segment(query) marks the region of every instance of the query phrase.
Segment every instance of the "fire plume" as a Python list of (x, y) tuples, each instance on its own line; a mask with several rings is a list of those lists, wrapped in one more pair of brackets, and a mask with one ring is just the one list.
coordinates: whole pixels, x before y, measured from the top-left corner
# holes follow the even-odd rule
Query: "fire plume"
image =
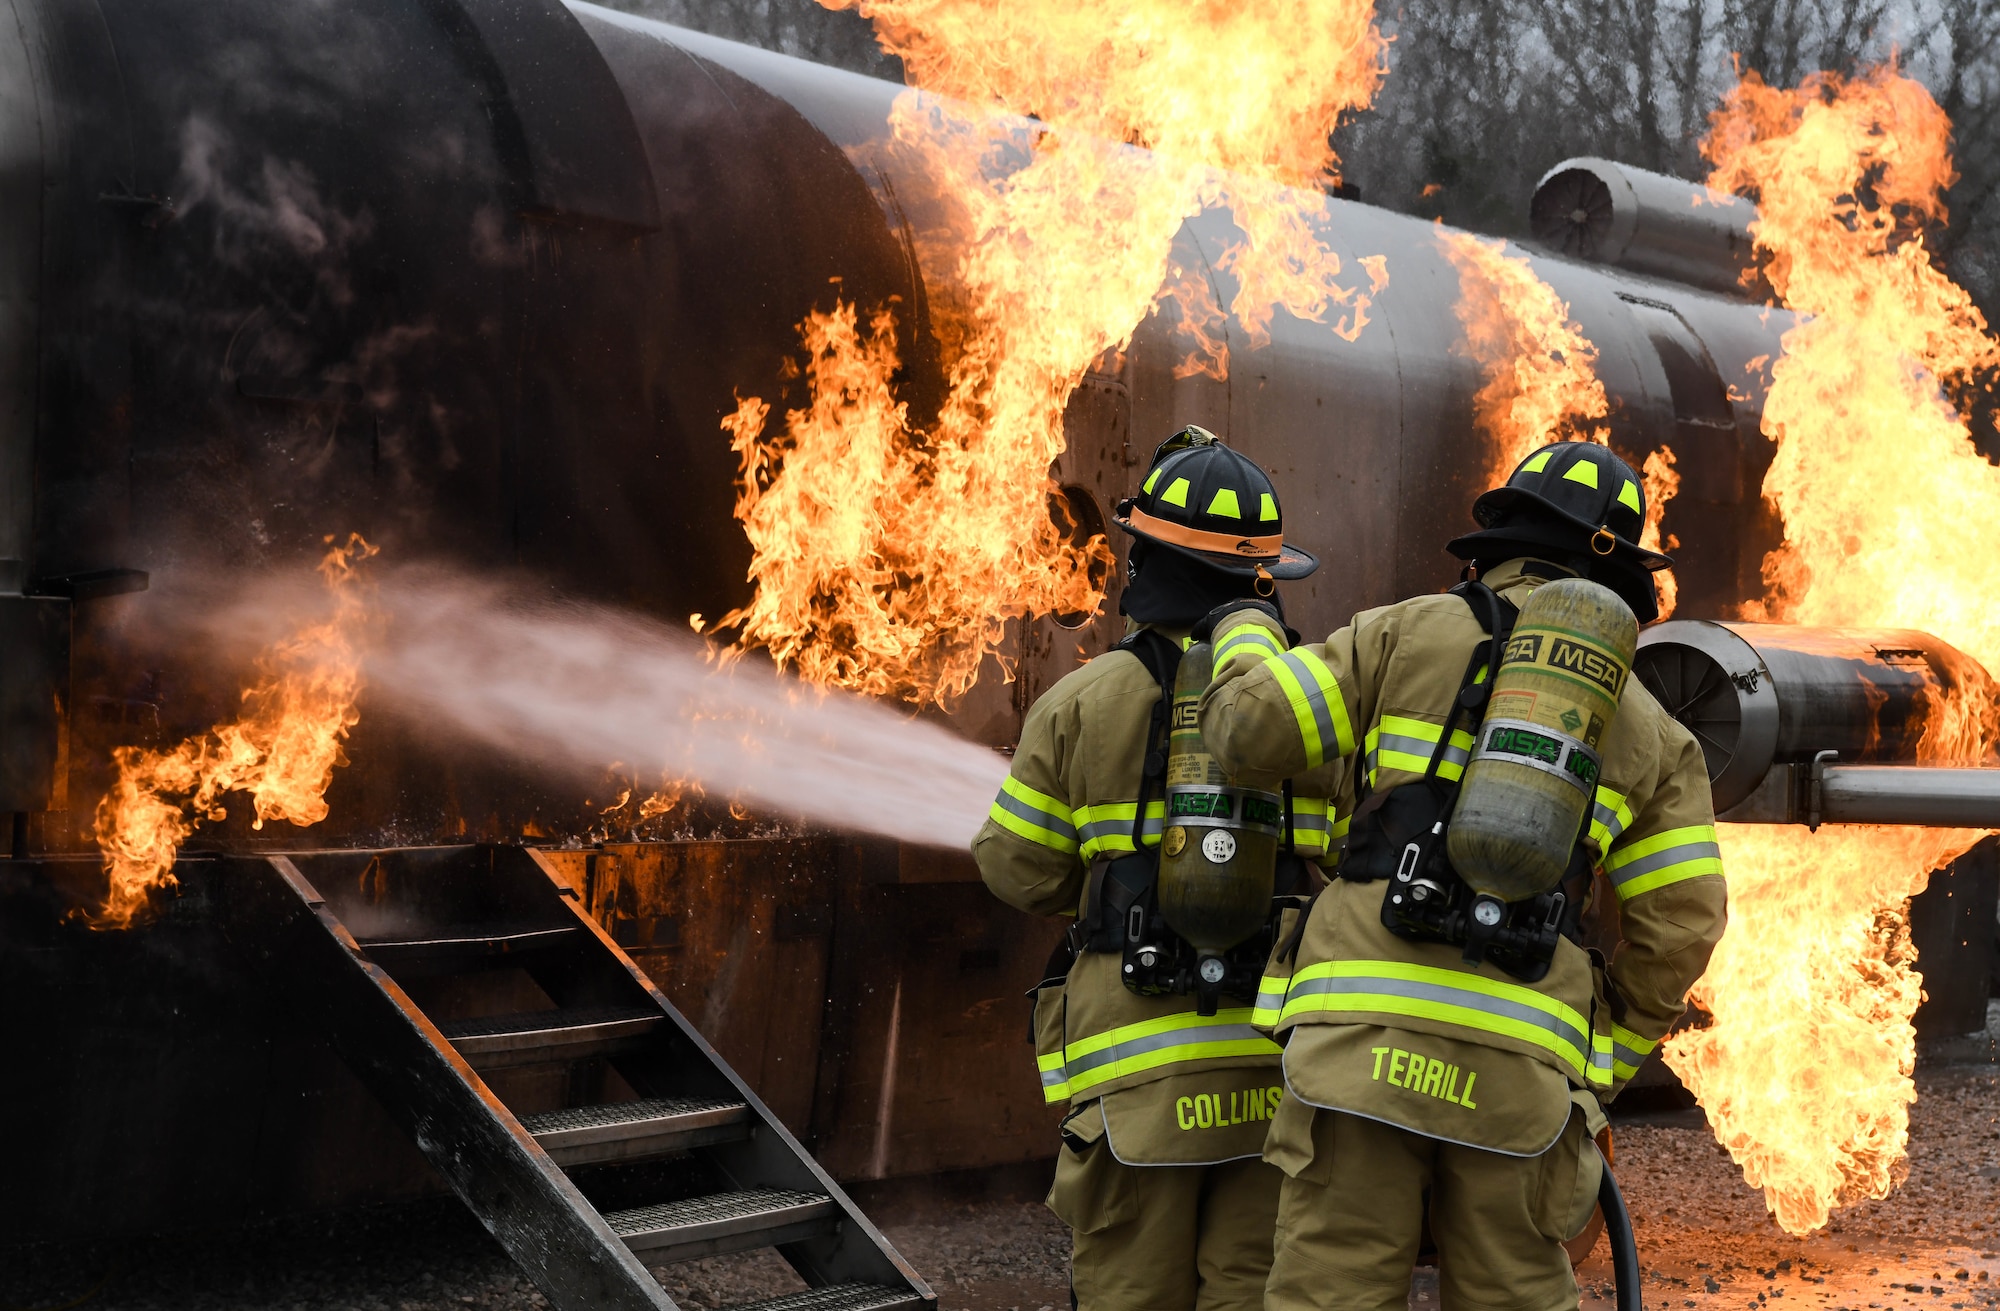
[(1238, 230), (1216, 270), (1235, 284), (1227, 306), (1257, 347), (1279, 309), (1357, 335), (1387, 275), (1379, 261), (1363, 267), (1363, 287), (1319, 236), (1335, 164), (1327, 137), (1341, 116), (1367, 104), (1384, 74), (1384, 44), (1366, 0), (1296, 0), (1258, 7), (1059, 0), (824, 0), (873, 18), (882, 44), (902, 57), (913, 84), (891, 115), (896, 152), (936, 189), (915, 238), (947, 367), (948, 393), (935, 419), (916, 425), (893, 383), (901, 352), (892, 308), (839, 302), (800, 325), (811, 399), (774, 430), (763, 398), (745, 398), (725, 423), (741, 462), (739, 513), (753, 548), (754, 599), (723, 619), (744, 646), (763, 646), (812, 681), (939, 703), (969, 689), (1012, 618), (1098, 609), (1109, 551), (1101, 536), (1079, 543), (1051, 514), (1050, 464), (1064, 449), (1064, 405), (1094, 360), (1123, 345), (1165, 292), (1205, 344), (1194, 367), (1212, 373), (1227, 368), (1205, 284), (1170, 269), (1172, 245), (1184, 221), (1210, 208), (1228, 209)]
[[(1678, 548), (1679, 540), (1670, 534), (1663, 537), (1662, 523), (1666, 506), (1679, 491), (1682, 477), (1675, 468), (1676, 458), (1670, 448), (1661, 447), (1648, 456), (1641, 469), (1646, 503), (1646, 513), (1639, 544), (1646, 550), (1669, 553)], [(1664, 620), (1671, 617), (1677, 605), (1677, 582), (1672, 569), (1656, 572), (1654, 578), (1658, 599), (1659, 619)]]
[[(2000, 472), (1975, 450), (1968, 424), (1939, 385), (1993, 367), (2000, 352), (1968, 295), (1932, 263), (1922, 225), (1944, 221), (1942, 193), (1953, 181), (1947, 118), (1924, 88), (1888, 65), (1851, 80), (1821, 73), (1786, 91), (1747, 73), (1715, 114), (1707, 146), (1711, 186), (1753, 196), (1760, 210), (1752, 229), (1773, 288), (1802, 318), (1784, 334), (1762, 421), (1777, 450), (1762, 491), (1784, 518), (1785, 543), (1764, 562), (1768, 596), (1750, 617), (1812, 624), (1924, 628), (1995, 668), (2000, 658), (2000, 622), (1988, 595)], [(1920, 978), (1907, 936), (1907, 899), (1978, 834), (1855, 827), (1813, 834), (1723, 826), (1733, 921), (1694, 997), (1712, 1020), (1668, 1041), (1665, 1059), (1701, 1102), (1717, 1134), (1785, 1229), (1798, 1234), (1823, 1226), (1838, 1205), (1888, 1195), (1904, 1169)], [(1930, 764), (1977, 763), (1991, 753), (1992, 706), (1941, 705), (1920, 750)]]
[[(1497, 486), (1535, 449), (1554, 441), (1610, 442), (1608, 393), (1596, 373), (1597, 349), (1570, 315), (1569, 305), (1536, 273), (1526, 256), (1510, 253), (1504, 239), (1487, 239), (1437, 226), (1438, 239), (1460, 278), (1460, 295), (1454, 309), (1466, 336), (1454, 349), (1478, 362), (1485, 382), (1474, 397), (1474, 420), (1492, 441), (1488, 483)], [(1647, 458), (1643, 471), (1648, 511), (1639, 545), (1663, 552), (1660, 524), (1667, 503), (1680, 488), (1672, 453), (1663, 447)], [(1677, 588), (1670, 572), (1656, 575), (1662, 619), (1673, 612)]]
[[(1506, 243), (1440, 227), (1437, 240), (1458, 274), (1458, 319), (1467, 336), (1454, 349), (1475, 361), (1485, 382), (1472, 398), (1472, 418), (1493, 444), (1487, 484), (1499, 485), (1537, 448), (1553, 442), (1610, 442), (1610, 401), (1598, 376), (1598, 349), (1570, 314), (1570, 308), (1520, 254), (1509, 254)], [(1675, 545), (1660, 543), (1660, 518), (1680, 487), (1680, 474), (1674, 473), (1674, 453), (1663, 446), (1646, 459), (1646, 522), (1639, 544), (1651, 552), (1669, 552)], [(1656, 574), (1662, 620), (1674, 614), (1674, 575)]]
[(1454, 308), (1466, 337), (1455, 349), (1479, 363), (1485, 382), (1474, 397), (1474, 420), (1492, 441), (1489, 483), (1501, 484), (1532, 451), (1552, 441), (1586, 440), (1607, 444), (1610, 430), (1599, 422), (1608, 414), (1608, 396), (1594, 369), (1598, 351), (1570, 316), (1569, 307), (1535, 272), (1526, 256), (1508, 253), (1506, 242), (1440, 227), (1436, 231), (1444, 252), (1459, 274), (1460, 294)]
[(90, 921), (97, 928), (127, 928), (147, 915), (152, 891), (174, 887), (173, 865), (180, 846), (200, 822), (225, 819), (224, 794), (248, 791), (259, 830), (267, 820), (285, 820), (302, 827), (316, 823), (329, 813), (324, 795), (335, 766), (347, 763), (341, 745), (359, 718), (356, 706), (362, 685), (359, 643), (367, 612), (358, 567), (378, 550), (354, 534), (343, 543), (332, 545), (318, 568), (332, 596), (332, 614), (268, 648), (258, 659), (258, 681), (242, 694), (242, 714), (168, 750), (122, 746), (113, 753), (119, 777), (95, 809), (95, 833), (110, 883), (106, 900)]

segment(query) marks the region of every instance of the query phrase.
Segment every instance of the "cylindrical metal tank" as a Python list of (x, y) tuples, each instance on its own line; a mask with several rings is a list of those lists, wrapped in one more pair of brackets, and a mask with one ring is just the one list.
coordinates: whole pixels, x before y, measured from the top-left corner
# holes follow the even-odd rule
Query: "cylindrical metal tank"
[(1563, 254), (1726, 295), (1762, 295), (1749, 223), (1757, 216), (1754, 205), (1748, 200), (1611, 160), (1581, 156), (1555, 165), (1539, 182), (1531, 202), (1530, 227), (1539, 241)]
[[(65, 781), (25, 834), (37, 851), (89, 852), (89, 818), (116, 745), (175, 741), (228, 711), (239, 684), (150, 624), (194, 579), (226, 583), (317, 556), (325, 534), (361, 530), (391, 558), (526, 572), (548, 589), (676, 620), (745, 601), (748, 546), (730, 514), (736, 463), (720, 424), (740, 394), (796, 405), (797, 324), (836, 299), (894, 307), (911, 413), (934, 411), (946, 386), (929, 307), (951, 273), (920, 261), (904, 217), (936, 186), (889, 144), (888, 111), (902, 88), (577, 3), (548, 0), (360, 0), (311, 7), (236, 0), (17, 0), (0, 44), (0, 593), (51, 593), (74, 604), (75, 677), (61, 753)], [(1053, 1142), (1011, 1010), (1053, 931), (995, 904), (962, 857), (811, 834), (590, 851), (592, 909), (844, 1179), (1038, 1161)], [(1089, 373), (1068, 406), (1068, 448), (1052, 472), (1086, 522), (1132, 490), (1157, 439), (1190, 422), (1213, 428), (1273, 472), (1290, 535), (1327, 565), (1285, 592), (1293, 623), (1318, 636), (1363, 608), (1447, 585), (1459, 569), (1441, 546), (1465, 526), (1492, 459), (1472, 417), (1479, 367), (1459, 352), (1458, 281), (1430, 223), (1335, 199), (1321, 236), (1347, 262), (1382, 254), (1390, 279), (1358, 341), (1280, 313), (1261, 349), (1229, 323), (1230, 376), (1176, 378), (1183, 349), (1165, 312)], [(300, 1203), (379, 1194), (400, 1165), (344, 1152), (337, 1061), (242, 1056), (238, 993), (205, 902), (190, 894), (160, 927), (113, 940), (62, 920), (94, 878), (88, 854), (0, 890), (0, 961), (100, 982), (70, 997), (36, 1079), (9, 1084), (8, 1119), (69, 1135), (75, 1160), (118, 1160), (120, 1172), (70, 1172), (63, 1191), (23, 1184), (5, 1218), (30, 1237), (103, 1226), (111, 1202), (121, 1229)], [(1630, 461), (1670, 447), (1684, 481), (1663, 526), (1679, 537), (1682, 612), (1719, 615), (1760, 590), (1759, 561), (1778, 538), (1757, 491), (1771, 451), (1757, 427), (1768, 361), (1789, 318), (1701, 284), (1530, 250), (1599, 353), (1613, 444)], [(459, 753), (365, 706), (320, 826), (252, 832), (243, 813), (200, 831), (194, 846), (414, 844), (577, 836), (588, 821), (575, 786), (534, 766)], [(1099, 619), (1045, 617), (1013, 627), (1007, 661), (948, 714), (966, 736), (1006, 747), (1034, 696), (1119, 635), (1114, 604)], [(332, 1107), (249, 1173), (198, 1130), (264, 1120), (263, 1105)], [(133, 1072), (134, 1032), (162, 1050), (181, 1105), (209, 1107), (200, 1124), (157, 1113), (157, 1081)], [(1213, 271), (1233, 233), (1214, 211), (1184, 225), (1174, 259)], [(826, 999), (757, 1027), (746, 992)], [(153, 590), (106, 597), (109, 570), (145, 571)], [(181, 992), (214, 993), (184, 1015)]]
[[(149, 611), (174, 604), (176, 578), (241, 576), (316, 554), (325, 535), (360, 530), (394, 558), (527, 570), (551, 588), (678, 619), (742, 603), (748, 547), (730, 515), (735, 462), (719, 423), (742, 393), (795, 404), (796, 325), (838, 297), (898, 313), (904, 397), (921, 417), (944, 393), (927, 280), (904, 221), (938, 186), (889, 143), (888, 112), (900, 88), (581, 4), (368, 0), (303, 14), (237, 1), (40, 0), (0, 57), (22, 67), (0, 164), (43, 185), (6, 189), (0, 231), (0, 403), (22, 416), (0, 439), (0, 467), (31, 471), (35, 502), (0, 527), (22, 586), (114, 568), (149, 572), (153, 593), (78, 605), (67, 805), (32, 826), (38, 849), (84, 849), (111, 747), (201, 729), (230, 704), (234, 680), (145, 635)], [(1491, 462), (1470, 418), (1478, 368), (1455, 351), (1457, 280), (1427, 223), (1335, 200), (1322, 236), (1345, 259), (1385, 255), (1391, 280), (1357, 342), (1280, 313), (1269, 346), (1254, 351), (1230, 323), (1231, 377), (1173, 377), (1183, 351), (1169, 314), (1142, 322), (1129, 349), (1089, 375), (1070, 405), (1070, 446), (1054, 472), (1086, 522), (1127, 492), (1154, 437), (1191, 421), (1211, 426), (1272, 470), (1296, 512), (1298, 538), (1332, 565), (1287, 592), (1302, 629), (1327, 632), (1360, 608), (1448, 582), (1457, 565), (1444, 554)], [(1765, 457), (1749, 361), (1771, 355), (1783, 318), (1708, 294), (1537, 257), (1600, 352), (1615, 444), (1631, 458), (1674, 446), (1687, 481), (1665, 524), (1690, 542), (1682, 605), (1715, 612), (1737, 600), (1767, 541), (1754, 493)], [(527, 768), (438, 751), (416, 727), (364, 715), (316, 836), (326, 841), (495, 839), (581, 830), (579, 797)], [(1052, 616), (1016, 627), (1017, 682), (988, 678), (950, 716), (963, 732), (1004, 747), (1035, 694), (1119, 635), (1116, 611), (1074, 630)], [(1175, 257), (1214, 270), (1233, 232), (1214, 211), (1187, 223)], [(231, 821), (202, 841), (293, 840)], [(36, 290), (9, 298), (6, 268)]]
[[(1827, 752), (1842, 765), (1917, 765), (1928, 756), (1926, 738), (1947, 702), (1962, 702), (1991, 713), (1994, 680), (1978, 662), (1932, 635), (1912, 630), (1823, 628), (1673, 619), (1645, 631), (1632, 671), (1679, 721), (1693, 732), (1705, 753), (1718, 814), (1747, 801), (1776, 767), (1809, 765)], [(1861, 774), (1850, 775), (1855, 796), (1901, 791), (1911, 807), (1920, 784), (1913, 768), (1902, 785), (1881, 781), (1864, 789)], [(1914, 808), (1903, 822), (1927, 823)], [(2000, 782), (2000, 770), (1976, 772)]]

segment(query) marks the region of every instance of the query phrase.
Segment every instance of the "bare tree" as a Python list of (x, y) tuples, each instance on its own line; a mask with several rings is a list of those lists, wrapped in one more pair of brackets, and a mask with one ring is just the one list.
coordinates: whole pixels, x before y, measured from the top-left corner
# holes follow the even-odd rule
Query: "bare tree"
[(1775, 85), (1793, 85), (1814, 70), (1852, 71), (1892, 56), (1929, 86), (1953, 120), (1960, 179), (1949, 195), (1952, 224), (1930, 238), (1951, 271), (1994, 319), (2000, 307), (2000, 0), (1404, 0), (1393, 21), (1392, 73), (1374, 109), (1336, 134), (1347, 177), (1373, 202), (1505, 236), (1525, 234), (1528, 196), (1549, 166), (1574, 155), (1602, 155), (1693, 180), (1704, 172), (1699, 150), (1711, 111), (1740, 68), (1754, 69)]

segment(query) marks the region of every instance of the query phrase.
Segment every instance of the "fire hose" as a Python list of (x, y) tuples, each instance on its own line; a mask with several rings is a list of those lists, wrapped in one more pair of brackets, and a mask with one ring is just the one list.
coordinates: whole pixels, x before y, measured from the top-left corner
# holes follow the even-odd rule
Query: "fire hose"
[(1605, 1233), (1611, 1252), (1616, 1290), (1616, 1311), (1643, 1311), (1641, 1275), (1631, 1219), (1608, 1162), (1603, 1169), (1598, 1202), (1605, 1221)]

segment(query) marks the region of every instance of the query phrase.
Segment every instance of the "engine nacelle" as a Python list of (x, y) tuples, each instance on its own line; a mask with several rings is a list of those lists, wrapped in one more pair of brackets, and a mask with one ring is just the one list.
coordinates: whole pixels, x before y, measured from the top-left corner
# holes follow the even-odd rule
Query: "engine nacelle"
[(1632, 671), (1673, 716), (1693, 732), (1706, 757), (1718, 817), (1734, 822), (1910, 824), (1955, 827), (2000, 827), (2000, 768), (1947, 768), (1920, 763), (1936, 754), (1926, 736), (1942, 733), (1949, 715), (1993, 716), (1995, 680), (1977, 661), (1932, 635), (1913, 630), (1828, 628), (1676, 619), (1643, 633)]

